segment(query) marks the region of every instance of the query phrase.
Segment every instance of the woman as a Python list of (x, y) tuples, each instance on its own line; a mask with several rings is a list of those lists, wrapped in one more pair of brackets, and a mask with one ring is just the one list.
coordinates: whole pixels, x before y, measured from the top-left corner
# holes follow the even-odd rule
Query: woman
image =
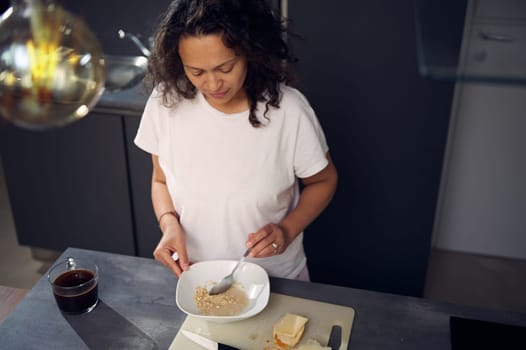
[[(303, 244), (303, 231), (328, 205), (336, 188), (337, 174), (328, 152), (328, 146), (316, 116), (305, 98), (299, 91), (286, 85), (290, 77), (285, 63), (294, 61), (282, 36), (284, 29), (281, 22), (264, 0), (177, 0), (172, 2), (157, 31), (149, 67), (149, 77), (155, 88), (147, 103), (135, 141), (140, 148), (152, 154), (153, 165), (152, 188), (152, 201), (163, 235), (154, 252), (155, 258), (179, 276), (189, 268), (190, 262), (215, 259), (239, 259), (246, 249), (250, 249), (249, 260), (263, 266), (271, 276), (309, 280)], [(171, 258), (176, 251), (178, 260)], [(299, 191), (299, 180), (304, 186)]]

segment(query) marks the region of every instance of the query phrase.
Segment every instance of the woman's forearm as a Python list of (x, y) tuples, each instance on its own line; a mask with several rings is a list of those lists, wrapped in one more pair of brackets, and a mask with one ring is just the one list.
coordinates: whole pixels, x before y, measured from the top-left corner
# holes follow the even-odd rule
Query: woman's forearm
[(327, 155), (329, 163), (321, 172), (303, 180), (304, 186), (298, 204), (282, 221), (280, 225), (284, 231), (289, 243), (320, 215), (323, 210), (328, 206), (335, 192), (337, 185), (337, 171), (329, 155)]
[(165, 175), (159, 165), (158, 157), (153, 155), (152, 159), (153, 165), (153, 169), (151, 191), (151, 197), (154, 211), (160, 228), (164, 232), (164, 227), (170, 222), (174, 223), (176, 221), (178, 225), (179, 214), (175, 209), (167, 187)]

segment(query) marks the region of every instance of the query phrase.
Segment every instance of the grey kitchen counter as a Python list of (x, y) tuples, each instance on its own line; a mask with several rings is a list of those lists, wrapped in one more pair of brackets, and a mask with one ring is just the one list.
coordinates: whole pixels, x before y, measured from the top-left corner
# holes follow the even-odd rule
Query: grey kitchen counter
[[(92, 259), (100, 266), (99, 283), (99, 294), (101, 301), (95, 310), (88, 314), (74, 316), (62, 314), (57, 308), (45, 275), (17, 306), (0, 327), (0, 349), (167, 349), (185, 319), (185, 314), (175, 305), (175, 294), (177, 279), (165, 268), (151, 259), (87, 250), (68, 248), (58, 260), (62, 260), (67, 256)], [(356, 313), (353, 325), (349, 349), (451, 349), (449, 323), (450, 315), (515, 325), (526, 326), (526, 314), (481, 309), (465, 306), (441, 303), (419, 298), (375, 292), (324, 284), (304, 282), (271, 277), (271, 292), (353, 307)]]

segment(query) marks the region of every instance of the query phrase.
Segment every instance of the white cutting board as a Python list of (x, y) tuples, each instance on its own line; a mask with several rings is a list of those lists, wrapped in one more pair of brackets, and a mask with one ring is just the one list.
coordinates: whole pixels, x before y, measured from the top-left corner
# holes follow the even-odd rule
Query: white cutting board
[[(316, 340), (322, 345), (327, 345), (332, 326), (337, 325), (341, 327), (341, 345), (338, 350), (347, 350), (350, 339), (350, 335), (355, 312), (353, 308), (349, 307), (279, 294), (271, 293), (268, 305), (262, 312), (251, 318), (241, 321), (223, 324), (208, 322), (188, 315), (180, 329), (185, 329), (199, 334), (216, 341), (245, 350), (274, 350), (272, 335), (272, 329), (275, 322), (287, 312), (301, 315), (309, 318), (300, 344), (310, 339)], [(187, 338), (179, 331), (168, 350), (202, 350), (204, 349)]]

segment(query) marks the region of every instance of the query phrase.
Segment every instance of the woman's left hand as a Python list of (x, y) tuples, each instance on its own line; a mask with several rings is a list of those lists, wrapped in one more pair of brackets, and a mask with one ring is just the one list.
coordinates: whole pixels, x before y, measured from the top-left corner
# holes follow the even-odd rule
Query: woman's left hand
[(254, 233), (249, 233), (246, 245), (250, 250), (249, 257), (261, 258), (268, 257), (283, 253), (286, 249), (289, 243), (286, 233), (282, 227), (276, 224), (271, 223), (266, 225)]

